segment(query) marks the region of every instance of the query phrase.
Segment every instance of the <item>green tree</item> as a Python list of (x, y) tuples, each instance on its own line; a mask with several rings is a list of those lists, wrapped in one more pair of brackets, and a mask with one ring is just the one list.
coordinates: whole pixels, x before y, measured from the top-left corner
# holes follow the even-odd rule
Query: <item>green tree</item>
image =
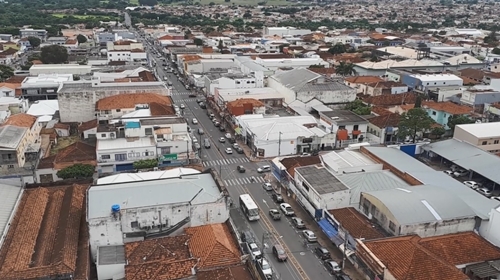
[(46, 64), (59, 64), (66, 63), (68, 60), (68, 53), (66, 48), (62, 46), (56, 45), (49, 45), (51, 46), (46, 46), (41, 48), (40, 58), (43, 63)]
[(345, 107), (345, 109), (353, 112), (358, 115), (369, 115), (371, 112), (371, 107), (362, 102), (360, 99), (357, 99), (352, 102), (348, 103)]
[(400, 121), (398, 127), (398, 138), (404, 138), (409, 137), (414, 143), (419, 133), (422, 133), (430, 129), (434, 121), (430, 118), (425, 110), (421, 108), (414, 108), (406, 112), (401, 115)]
[(346, 76), (356, 75), (357, 73), (355, 69), (354, 68), (354, 64), (352, 63), (347, 63), (343, 61), (341, 61), (335, 68), (335, 70), (337, 74), (345, 77)]
[(448, 118), (447, 126), (448, 126), (453, 132), (456, 126), (457, 125), (474, 123), (474, 121), (467, 116), (465, 115), (453, 115)]
[(77, 38), (76, 38), (79, 44), (86, 43), (87, 41), (87, 37), (81, 34), (77, 35)]
[(30, 43), (31, 47), (36, 48), (41, 45), (41, 40), (39, 38), (30, 36), (30, 37), (27, 38)]
[(484, 37), (483, 42), (487, 44), (497, 46), (498, 44), (497, 34), (495, 30), (493, 30), (489, 35)]
[(64, 179), (81, 178), (88, 178), (92, 177), (95, 171), (95, 167), (91, 165), (87, 164), (76, 164), (65, 168), (58, 171), (56, 175), (60, 178)]
[(500, 55), (500, 48), (496, 47), (491, 51), (491, 53), (496, 55)]
[(430, 134), (437, 138), (440, 138), (444, 133), (445, 135), (446, 130), (441, 126), (436, 126), (431, 129)]
[(0, 64), (0, 82), (2, 82), (6, 80), (14, 75), (14, 69), (7, 65)]
[(218, 43), (218, 47), (219, 51), (223, 51), (221, 50), (224, 48), (224, 44), (222, 40), (220, 39)]
[(422, 104), (422, 98), (421, 96), (417, 96), (415, 102), (414, 108), (421, 108)]
[(337, 43), (328, 50), (328, 52), (335, 55), (336, 54), (341, 54), (346, 52), (346, 48), (344, 44), (340, 43)]
[(150, 169), (158, 166), (158, 160), (156, 159), (143, 159), (145, 160), (140, 160), (133, 163), (134, 170), (135, 169)]
[(193, 43), (197, 46), (203, 46), (203, 40), (199, 38), (195, 38), (193, 41)]

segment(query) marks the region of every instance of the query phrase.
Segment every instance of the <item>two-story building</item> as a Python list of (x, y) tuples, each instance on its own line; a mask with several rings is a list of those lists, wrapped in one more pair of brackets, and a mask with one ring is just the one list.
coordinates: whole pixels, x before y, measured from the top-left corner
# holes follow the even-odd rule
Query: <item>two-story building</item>
[(27, 28), (19, 30), (21, 39), (22, 38), (33, 37), (39, 38), (43, 43), (47, 38), (47, 34), (48, 32), (44, 29), (38, 29)]
[(41, 74), (35, 77), (26, 77), (21, 84), (21, 88), (22, 96), (23, 97), (31, 101), (58, 99), (58, 90), (62, 83), (70, 81), (73, 81), (73, 74)]
[(377, 76), (351, 76), (353, 77), (348, 77), (344, 78), (344, 84), (348, 86), (356, 89), (356, 93), (365, 95), (369, 94), (367, 85), (370, 84), (383, 83), (384, 81), (381, 77)]
[(205, 87), (207, 91), (210, 95), (214, 95), (216, 88), (221, 89), (238, 89), (257, 88), (257, 82), (255, 77), (251, 75), (244, 74), (233, 71), (228, 73), (210, 73), (205, 76)]
[(268, 78), (268, 86), (279, 92), (285, 96), (285, 103), (289, 104), (295, 100), (301, 101), (305, 103), (315, 99), (325, 104), (344, 104), (355, 100), (356, 96), (356, 89), (345, 85), (337, 81), (331, 80), (306, 68), (297, 68), (292, 70), (280, 72)]
[(401, 76), (401, 82), (405, 84), (410, 88), (425, 91), (430, 90), (428, 89), (438, 87), (440, 86), (444, 87), (455, 86), (463, 86), (463, 79), (455, 75), (451, 74), (415, 74), (413, 75)]
[(426, 110), (429, 116), (437, 123), (441, 125), (446, 129), (449, 130), (448, 124), (448, 120), (451, 116), (460, 115), (469, 115), (473, 112), (473, 108), (468, 106), (460, 105), (450, 102), (440, 102), (428, 101), (422, 103), (422, 108)]
[(366, 141), (368, 121), (352, 112), (347, 110), (334, 110), (330, 111), (319, 112), (320, 118), (320, 122), (325, 128), (328, 133), (334, 133), (336, 136), (336, 147), (345, 147), (351, 144), (358, 143)]
[(453, 138), (470, 144), (477, 147), (482, 150), (497, 154), (500, 152), (500, 122), (491, 122), (489, 123), (484, 123), (464, 124), (455, 126)]
[(384, 82), (380, 82), (370, 83), (366, 85), (366, 94), (373, 96), (383, 95), (388, 94), (399, 94), (408, 92), (408, 86), (399, 82), (389, 81), (382, 81)]

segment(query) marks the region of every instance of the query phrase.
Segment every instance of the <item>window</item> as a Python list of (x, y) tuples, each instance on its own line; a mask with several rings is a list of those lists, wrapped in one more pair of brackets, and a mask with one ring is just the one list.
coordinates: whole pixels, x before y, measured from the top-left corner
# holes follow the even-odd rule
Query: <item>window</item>
[(121, 109), (116, 109), (116, 112), (121, 112)]
[(494, 144), (499, 144), (499, 140), (494, 140)]
[(109, 159), (112, 157), (109, 155), (102, 155), (101, 158), (104, 159)]
[(483, 141), (482, 144), (483, 145), (487, 145), (487, 141)]
[(115, 160), (118, 161), (123, 161), (127, 160), (127, 154), (125, 153), (123, 154), (115, 154)]
[(395, 224), (391, 221), (389, 221), (389, 229), (394, 232), (395, 232)]
[(345, 129), (345, 126), (339, 126), (339, 131), (341, 129)]
[(171, 147), (164, 147), (162, 148), (161, 149), (161, 153), (164, 154), (170, 154), (171, 152)]
[(139, 228), (139, 225), (137, 221), (133, 221), (132, 223), (131, 221), (131, 228)]
[(308, 192), (309, 192), (309, 188), (305, 182), (302, 182), (302, 187)]
[(353, 128), (353, 130), (359, 130), (359, 125), (354, 125)]
[(107, 137), (105, 133), (102, 133), (101, 136), (102, 138), (106, 138)]
[(148, 135), (146, 136), (150, 135), (154, 134), (152, 133), (153, 129), (151, 128), (145, 128), (145, 135)]
[(143, 156), (154, 156), (154, 152), (151, 152), (147, 151), (149, 152), (145, 152), (144, 151)]
[(436, 115), (437, 114), (436, 111), (432, 111), (432, 115)]

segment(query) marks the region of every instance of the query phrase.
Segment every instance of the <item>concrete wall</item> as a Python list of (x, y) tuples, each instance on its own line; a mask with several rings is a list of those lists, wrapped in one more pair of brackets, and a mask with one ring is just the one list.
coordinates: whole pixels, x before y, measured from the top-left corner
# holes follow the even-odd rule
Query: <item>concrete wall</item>
[(341, 91), (317, 91), (297, 92), (297, 99), (303, 102), (307, 102), (315, 98), (322, 102), (326, 104), (331, 104), (346, 103), (354, 101), (356, 97), (356, 89)]
[[(349, 207), (350, 201), (350, 193), (349, 189), (323, 194), (320, 195), (314, 188), (311, 184), (306, 181), (298, 172), (295, 172), (295, 183), (296, 187), (307, 199), (316, 209), (321, 209), (328, 210)], [(308, 187), (307, 190), (303, 185), (304, 182)]]
[(285, 98), (285, 103), (289, 104), (295, 100), (296, 100), (296, 92), (288, 88), (287, 87), (276, 80), (274, 78), (270, 77), (268, 80), (268, 87), (275, 89), (278, 92), (282, 94)]
[[(152, 146), (129, 148), (122, 148), (118, 147), (115, 149), (105, 150), (101, 150), (97, 149), (96, 153), (98, 164), (98, 173), (108, 173), (101, 167), (104, 165), (108, 166), (112, 165), (114, 167), (118, 164), (123, 164), (132, 163), (139, 160), (148, 159), (152, 159), (156, 158), (156, 145), (150, 145)], [(127, 154), (126, 160), (120, 161), (115, 161), (115, 154)], [(145, 156), (145, 152), (152, 153), (152, 155)], [(112, 140), (98, 140), (101, 141), (114, 141)], [(99, 143), (98, 141), (97, 147), (99, 147)], [(104, 157), (109, 156), (109, 159)], [(133, 156), (130, 155), (133, 154)]]
[(490, 242), (491, 243), (498, 247), (500, 247), (500, 207), (495, 208), (497, 209), (493, 209), (490, 213), (490, 217), (489, 221), (487, 221), (483, 220), (479, 230), (480, 235)]
[(462, 232), (468, 232), (474, 230), (475, 222), (474, 216), (469, 218), (447, 220), (439, 222), (426, 223), (413, 225), (409, 225), (401, 226), (401, 230), (400, 235), (418, 234), (421, 237), (429, 237)]
[(109, 265), (96, 265), (97, 271), (98, 280), (120, 279), (119, 277), (124, 275), (125, 269), (125, 264), (113, 264)]

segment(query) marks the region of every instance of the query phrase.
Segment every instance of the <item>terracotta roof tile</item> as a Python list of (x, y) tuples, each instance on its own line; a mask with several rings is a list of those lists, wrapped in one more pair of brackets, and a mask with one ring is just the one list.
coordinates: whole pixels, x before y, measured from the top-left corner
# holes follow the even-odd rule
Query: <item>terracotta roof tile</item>
[(377, 127), (381, 128), (392, 127), (398, 127), (400, 120), (400, 115), (396, 113), (389, 113), (391, 114), (382, 115), (371, 118), (368, 120), (369, 122)]
[(461, 76), (459, 77), (463, 80), (463, 84), (466, 85), (475, 85), (482, 84), (482, 82), (477, 81), (465, 76)]
[(355, 209), (351, 207), (346, 207), (348, 208), (343, 208), (331, 210), (328, 210), (342, 226), (348, 231), (350, 235), (356, 238), (363, 238), (367, 240), (374, 239), (382, 238), (385, 236), (375, 228), (373, 226), (366, 217), (361, 214)]
[(61, 129), (71, 130), (70, 129), (70, 125), (61, 123), (56, 123), (54, 126), (54, 128)]
[(10, 83), (19, 84), (19, 85), (23, 82), (26, 77), (22, 76), (13, 76), (4, 81), (6, 83)]
[(185, 232), (193, 237), (189, 241), (189, 246), (194, 257), (199, 259), (198, 265), (199, 269), (217, 268), (236, 264), (240, 263), (240, 253), (234, 240), (230, 233), (228, 226), (224, 224), (214, 224), (187, 228), (186, 227)]
[(459, 280), (465, 280), (469, 278), (454, 266), (436, 258), (431, 252), (422, 249), (417, 243), (420, 237), (416, 236), (405, 236), (403, 237), (390, 238), (379, 240), (369, 241), (365, 242), (366, 247), (386, 266), (395, 279), (402, 280), (425, 280), (436, 279)]
[(469, 78), (473, 80), (477, 80), (479, 81), (483, 80), (485, 74), (482, 70), (470, 68), (466, 68), (459, 71), (462, 77), (463, 76)]
[(172, 108), (172, 106), (159, 103), (155, 102), (149, 104), (149, 108), (152, 116), (160, 116), (175, 115), (175, 109)]
[(383, 107), (378, 106), (375, 106), (371, 107), (371, 112), (379, 116), (391, 114), (392, 112)]
[(336, 73), (335, 68), (331, 67), (332, 68), (324, 68), (310, 67), (307, 69), (318, 74), (329, 76), (331, 76), (335, 74)]
[(11, 89), (13, 90), (17, 89), (22, 85), (19, 83), (9, 83), (3, 82), (5, 83), (0, 83), (0, 88), (2, 87), (6, 87)]
[(256, 99), (250, 98), (241, 98), (236, 100), (228, 102), (227, 105), (229, 107), (239, 107), (243, 106), (247, 104), (250, 104), (255, 107), (261, 107), (265, 105), (264, 103)]
[(81, 123), (78, 127), (78, 129), (79, 133), (83, 133), (85, 131), (93, 128), (97, 128), (98, 124), (98, 120), (96, 118), (95, 120), (91, 120), (86, 122)]
[(462, 105), (459, 105), (452, 102), (439, 102), (429, 101), (426, 101), (422, 102), (422, 107), (428, 106), (427, 107), (437, 111), (441, 111), (454, 115), (461, 115), (468, 114), (472, 113), (473, 109), (470, 107)]
[(86, 164), (97, 165), (96, 150), (94, 146), (81, 142), (76, 142), (60, 150), (57, 154), (54, 160), (54, 165), (57, 170), (61, 169), (65, 167), (79, 163)]
[(104, 98), (99, 100), (96, 104), (96, 110), (110, 110), (115, 109), (134, 108), (138, 104), (143, 104), (158, 103), (164, 105), (171, 105), (172, 103), (170, 97), (157, 94), (153, 93), (139, 93), (135, 94), (121, 94)]
[(297, 157), (290, 157), (282, 159), (281, 162), (291, 176), (294, 176), (295, 168), (302, 166), (314, 165), (322, 163), (321, 162), (321, 160), (319, 156), (299, 156)]
[[(42, 187), (25, 191), (19, 205), (0, 252), (0, 279), (4, 280), (25, 279), (38, 279), (47, 277), (51, 278), (63, 274), (72, 274), (79, 269), (77, 265), (85, 265), (85, 261), (78, 260), (81, 228), (81, 222), (84, 212), (85, 193), (88, 186), (72, 185), (74, 186), (54, 187), (47, 188)], [(88, 258), (88, 249), (84, 254), (79, 254)], [(89, 243), (87, 238), (83, 243)], [(83, 269), (88, 271), (88, 267)]]
[(37, 117), (27, 114), (23, 113), (19, 113), (11, 116), (1, 125), (10, 125), (27, 128), (31, 128), (35, 123), (37, 119)]
[(231, 267), (218, 269), (206, 271), (201, 271), (197, 272), (197, 280), (252, 280), (251, 274), (248, 270), (248, 268), (243, 265), (238, 265)]
[(126, 265), (125, 269), (126, 279), (129, 280), (148, 280), (152, 279), (157, 280), (167, 280), (184, 279), (192, 275), (192, 270), (195, 266), (198, 260), (192, 259), (186, 259), (188, 260), (183, 260), (171, 262), (146, 262), (142, 264), (132, 265)]
[(402, 93), (400, 94), (390, 94), (375, 96), (365, 96), (361, 97), (362, 100), (367, 103), (372, 105), (387, 106), (391, 106), (407, 104), (414, 104), (416, 99), (416, 95), (413, 93)]
[(377, 82), (381, 82), (385, 81), (381, 78), (377, 76), (353, 76), (351, 77), (346, 77), (345, 80), (346, 81), (352, 84), (365, 84)]
[(399, 82), (389, 81), (384, 81), (380, 82), (376, 82), (367, 84), (367, 86), (377, 88), (383, 88), (390, 89), (394, 87), (404, 87), (405, 85)]

